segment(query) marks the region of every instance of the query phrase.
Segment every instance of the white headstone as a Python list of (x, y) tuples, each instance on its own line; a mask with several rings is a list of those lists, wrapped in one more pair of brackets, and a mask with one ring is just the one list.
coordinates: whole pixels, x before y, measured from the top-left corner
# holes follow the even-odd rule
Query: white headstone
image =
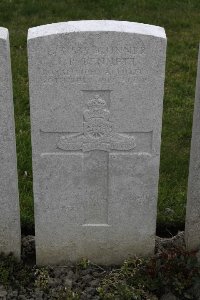
[(163, 28), (147, 25), (128, 22), (110, 21), (78, 21), (42, 26), (30, 29), (28, 37), (30, 93), (32, 132), (34, 189), (37, 264), (60, 263), (66, 260), (76, 261), (84, 257), (101, 264), (119, 263), (128, 256), (137, 254), (146, 255), (153, 252), (155, 234), (161, 131), (165, 69), (166, 36)]
[(195, 250), (200, 249), (200, 50), (199, 52), (198, 65), (196, 85), (196, 90), (194, 110), (193, 121), (192, 137), (191, 144), (190, 160), (189, 175), (188, 185), (187, 206), (186, 211), (185, 234), (185, 240), (188, 250)]
[(15, 136), (14, 115), (13, 106), (12, 83), (10, 56), (9, 35), (8, 30), (4, 28), (0, 28), (0, 252), (8, 253), (13, 252), (17, 258), (20, 258), (20, 252), (21, 246), (19, 202), (18, 191), (17, 168)]

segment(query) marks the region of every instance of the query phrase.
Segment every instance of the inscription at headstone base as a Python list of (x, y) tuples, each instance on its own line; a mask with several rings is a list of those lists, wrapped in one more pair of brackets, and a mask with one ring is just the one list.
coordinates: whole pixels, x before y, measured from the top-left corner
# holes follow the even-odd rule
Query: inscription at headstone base
[(46, 25), (30, 29), (28, 38), (29, 60), (29, 71), (32, 135), (35, 213), (37, 264), (60, 263), (67, 261), (76, 261), (84, 257), (98, 263), (107, 264), (118, 263), (129, 256), (137, 254), (144, 255), (151, 254), (154, 250), (160, 146), (166, 43), (165, 31), (159, 27), (135, 23), (114, 21), (78, 21)]
[(0, 27), (0, 160), (1, 164), (0, 171), (0, 253), (3, 252), (7, 254), (11, 252), (19, 259), (21, 250), (20, 217), (19, 204), (18, 189), (17, 170), (16, 151), (15, 138), (14, 115), (13, 107), (12, 82), (10, 56), (9, 36), (8, 29)]

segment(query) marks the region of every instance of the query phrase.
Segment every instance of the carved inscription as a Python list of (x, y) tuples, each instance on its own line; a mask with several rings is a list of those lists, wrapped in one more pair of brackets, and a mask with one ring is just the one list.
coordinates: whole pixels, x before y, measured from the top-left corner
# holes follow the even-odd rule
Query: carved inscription
[(118, 35), (118, 41), (116, 45), (108, 44), (108, 40), (106, 35), (101, 34), (101, 44), (99, 44), (99, 38), (98, 33), (92, 37), (91, 42), (87, 40), (77, 44), (69, 49), (70, 56), (68, 59), (68, 69), (70, 72), (70, 74), (79, 73), (79, 75), (101, 74), (105, 74), (107, 71), (109, 74), (128, 75), (133, 75), (138, 72), (141, 67), (139, 62), (138, 62), (137, 58), (142, 55), (145, 49), (144, 43), (141, 39), (137, 37), (133, 37), (128, 41), (124, 42), (124, 38), (122, 42)]
[[(143, 41), (139, 38), (134, 38), (128, 43), (122, 46), (120, 45), (113, 45), (107, 46), (102, 44), (104, 43), (102, 40), (103, 37), (101, 35), (101, 41), (102, 45), (98, 45), (98, 46), (91, 43), (89, 49), (88, 46), (83, 43), (81, 44), (77, 44), (76, 46), (72, 46), (71, 49), (72, 52), (79, 55), (85, 55), (89, 53), (99, 54), (104, 55), (108, 54), (119, 55), (123, 54), (130, 55), (142, 54), (144, 52), (145, 48)], [(107, 44), (107, 40), (106, 39), (105, 44)]]
[[(101, 33), (101, 44), (99, 41), (99, 34), (93, 33), (90, 38), (91, 32), (90, 35), (84, 34), (88, 38), (82, 39), (81, 37), (81, 42), (73, 41), (73, 46), (68, 46), (66, 56), (66, 46), (62, 48), (63, 54), (51, 63), (55, 64), (53, 73), (49, 74), (53, 81), (63, 79), (73, 83), (78, 82), (82, 82), (87, 83), (91, 81), (91, 76), (96, 77), (103, 82), (112, 81), (113, 76), (120, 76), (126, 78), (126, 83), (129, 79), (131, 81), (142, 75), (143, 65), (143, 61), (142, 57), (145, 51), (145, 46), (143, 40), (137, 37), (127, 37), (126, 41), (118, 35), (114, 46), (114, 43), (109, 44), (108, 38), (107, 34)], [(59, 70), (65, 66), (62, 74)], [(53, 52), (52, 56), (56, 54)]]
[(139, 71), (141, 67), (140, 65), (137, 61), (135, 57), (130, 56), (126, 57), (122, 56), (123, 57), (105, 57), (107, 56), (102, 57), (102, 56), (99, 57), (89, 56), (90, 55), (83, 57), (78, 57), (74, 56), (69, 58), (67, 62), (67, 68), (65, 73), (73, 75), (77, 74), (82, 75), (98, 75), (106, 73), (112, 75), (110, 74), (127, 75), (134, 75), (139, 72), (138, 69)]
[(114, 132), (114, 128), (113, 123), (109, 122), (110, 112), (106, 106), (106, 102), (99, 95), (95, 95), (93, 99), (89, 100), (87, 104), (88, 108), (83, 112), (84, 119), (83, 128), (83, 134), (78, 134), (70, 136), (61, 136), (57, 145), (57, 147), (63, 150), (82, 150), (83, 152), (95, 150), (111, 151), (112, 150), (131, 150), (136, 146), (134, 137), (130, 137), (123, 134), (119, 134)]

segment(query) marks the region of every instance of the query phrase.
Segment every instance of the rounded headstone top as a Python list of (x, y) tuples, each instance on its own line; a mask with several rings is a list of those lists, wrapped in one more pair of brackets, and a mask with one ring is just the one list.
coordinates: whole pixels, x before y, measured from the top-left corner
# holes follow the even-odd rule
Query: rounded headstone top
[(7, 40), (8, 36), (8, 29), (4, 28), (5, 27), (0, 27), (0, 39)]
[(56, 23), (30, 28), (28, 32), (28, 40), (40, 37), (59, 34), (65, 33), (80, 32), (98, 32), (103, 31), (133, 33), (144, 35), (148, 35), (162, 38), (166, 39), (166, 36), (164, 28), (157, 26), (140, 23), (130, 22), (126, 21), (104, 20), (84, 20), (82, 21), (72, 21), (66, 22)]

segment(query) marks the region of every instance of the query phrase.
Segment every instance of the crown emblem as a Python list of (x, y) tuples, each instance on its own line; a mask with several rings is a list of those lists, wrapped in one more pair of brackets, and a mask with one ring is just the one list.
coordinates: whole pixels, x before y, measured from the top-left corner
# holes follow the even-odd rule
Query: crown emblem
[(88, 110), (87, 108), (84, 112), (84, 117), (85, 121), (89, 121), (90, 119), (99, 118), (106, 120), (108, 120), (110, 115), (110, 113), (108, 109), (106, 107), (106, 101), (101, 98), (100, 95), (95, 95), (93, 99), (89, 100), (87, 104)]
[(88, 101), (87, 105), (89, 109), (99, 109), (97, 108), (101, 109), (99, 108), (104, 109), (106, 107), (106, 103), (105, 100), (102, 99), (99, 95), (95, 95), (94, 98)]

